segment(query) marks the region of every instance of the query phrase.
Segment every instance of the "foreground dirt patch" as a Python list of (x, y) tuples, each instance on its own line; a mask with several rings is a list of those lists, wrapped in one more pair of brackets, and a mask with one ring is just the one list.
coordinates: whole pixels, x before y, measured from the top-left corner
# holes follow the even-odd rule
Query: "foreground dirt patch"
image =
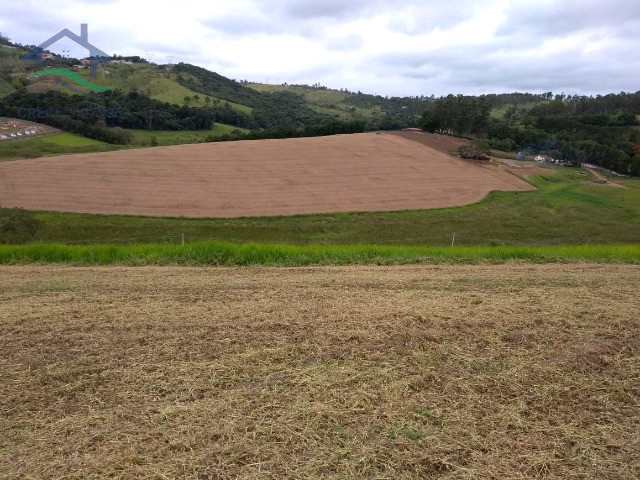
[(465, 479), (474, 478), (632, 479), (640, 476), (640, 369), (639, 268), (630, 266), (567, 266), (381, 267), (293, 269), (77, 268), (0, 267), (0, 478), (182, 478), (186, 479), (321, 478)]
[(0, 165), (0, 205), (35, 210), (63, 211), (87, 213), (199, 217), (231, 217), (367, 211), (387, 211), (458, 206), (479, 201), (493, 190), (518, 191), (532, 190), (530, 185), (497, 168), (463, 161), (396, 134), (360, 134), (315, 138), (234, 142), (177, 146), (18, 161)]

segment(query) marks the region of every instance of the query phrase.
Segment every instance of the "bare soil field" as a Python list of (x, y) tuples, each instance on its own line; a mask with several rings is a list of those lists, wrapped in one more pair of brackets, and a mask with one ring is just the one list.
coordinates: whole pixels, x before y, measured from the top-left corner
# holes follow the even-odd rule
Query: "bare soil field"
[(436, 150), (440, 152), (456, 156), (459, 148), (470, 143), (469, 141), (463, 138), (417, 131), (418, 130), (405, 130), (397, 133), (403, 137), (420, 143), (428, 147)]
[(565, 265), (546, 266), (512, 265), (504, 266), (371, 267), (280, 269), (2, 267), (0, 280), (0, 478), (77, 479), (102, 478), (174, 479), (375, 479), (632, 479), (640, 477), (640, 299), (637, 294), (640, 268), (632, 266)]
[(232, 142), (188, 145), (57, 157), (9, 162), (0, 165), (0, 206), (37, 210), (180, 217), (201, 217), (220, 218), (342, 212), (391, 211), (459, 206), (479, 201), (492, 191), (528, 191), (534, 187), (494, 165), (483, 165), (461, 160), (406, 137), (420, 133), (378, 134), (373, 133), (313, 138)]

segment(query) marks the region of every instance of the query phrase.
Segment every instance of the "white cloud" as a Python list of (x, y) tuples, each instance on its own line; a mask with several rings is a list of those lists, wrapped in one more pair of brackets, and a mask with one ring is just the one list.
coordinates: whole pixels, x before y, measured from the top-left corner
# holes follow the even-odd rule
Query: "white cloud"
[(585, 93), (640, 89), (640, 54), (636, 46), (640, 40), (640, 3), (636, 0), (540, 0), (454, 0), (444, 1), (416, 0), (394, 1), (370, 0), (235, 0), (231, 1), (171, 0), (51, 0), (47, 3), (25, 0), (4, 6), (0, 19), (0, 30), (21, 43), (37, 44), (64, 27), (78, 30), (80, 22), (89, 22), (91, 41), (109, 53), (140, 55), (159, 62), (185, 61), (216, 70), (223, 75), (259, 81), (306, 83), (322, 82), (330, 86), (393, 95), (440, 94), (525, 89), (543, 91), (564, 89)]

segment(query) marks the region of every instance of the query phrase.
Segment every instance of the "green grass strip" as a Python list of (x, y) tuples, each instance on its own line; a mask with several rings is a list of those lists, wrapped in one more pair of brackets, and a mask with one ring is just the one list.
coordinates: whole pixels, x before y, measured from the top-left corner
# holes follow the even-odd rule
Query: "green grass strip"
[(257, 244), (237, 244), (213, 242), (199, 242), (184, 245), (164, 244), (120, 245), (97, 245), (85, 246), (53, 244), (0, 245), (0, 264), (9, 265), (33, 264), (106, 265), (202, 265), (249, 266), (253, 265), (276, 266), (429, 264), (457, 264), (524, 262), (533, 263), (564, 263), (579, 262), (604, 263), (640, 264), (640, 245), (599, 245), (523, 247), (500, 246), (494, 247), (448, 247), (349, 245), (314, 245), (304, 246)]
[(37, 78), (52, 77), (63, 77), (73, 82), (77, 85), (95, 93), (101, 93), (111, 90), (108, 88), (100, 86), (88, 81), (76, 72), (63, 68), (50, 68), (34, 73), (33, 76)]

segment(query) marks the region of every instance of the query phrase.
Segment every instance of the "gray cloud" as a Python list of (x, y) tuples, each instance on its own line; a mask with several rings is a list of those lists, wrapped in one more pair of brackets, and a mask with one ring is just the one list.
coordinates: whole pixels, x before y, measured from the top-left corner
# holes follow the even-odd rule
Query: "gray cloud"
[(478, 3), (471, 0), (454, 0), (455, 8), (443, 8), (442, 4), (438, 4), (434, 2), (419, 2), (411, 7), (409, 11), (411, 15), (401, 16), (390, 16), (388, 24), (392, 30), (409, 35), (414, 35), (431, 31), (436, 28), (441, 29), (449, 28), (473, 17), (474, 13), (478, 7)]
[(264, 17), (257, 15), (249, 15), (233, 14), (214, 18), (204, 21), (202, 24), (214, 30), (232, 35), (269, 34), (278, 34), (286, 32), (286, 26), (270, 21), (268, 17)]
[(306, 1), (287, 2), (285, 9), (287, 13), (294, 18), (301, 18), (305, 19), (312, 18), (330, 18), (335, 19), (344, 18), (362, 10), (362, 8), (368, 3), (360, 0), (353, 0), (349, 2), (342, 0), (333, 0), (319, 1), (310, 0)]
[(378, 3), (377, 0), (351, 0), (347, 1), (343, 0), (270, 0), (272, 1), (260, 2), (263, 11), (270, 12), (277, 12), (281, 15), (291, 18), (300, 20), (319, 19), (342, 19), (349, 18), (360, 15), (365, 10), (374, 6)]
[(362, 37), (354, 34), (352, 35), (341, 36), (331, 37), (327, 42), (327, 47), (332, 50), (341, 51), (357, 50), (359, 48), (363, 45), (364, 41)]
[[(215, 6), (196, 0), (182, 0), (182, 4), (155, 8), (151, 0), (138, 0), (150, 5), (138, 11), (145, 16), (144, 33), (139, 32), (140, 22), (130, 16), (131, 5), (122, 1), (82, 0), (51, 0), (46, 5), (34, 0), (18, 2), (4, 2), (0, 16), (0, 31), (23, 43), (36, 44), (65, 27), (76, 30), (80, 22), (89, 21), (93, 41), (107, 52), (140, 54), (162, 61), (168, 57), (220, 70), (221, 74), (242, 78), (314, 83), (319, 81), (331, 86), (391, 95), (402, 95), (493, 92), (504, 90), (566, 91), (585, 93), (640, 90), (640, 0), (482, 0), (403, 0), (269, 0), (219, 1)], [(165, 34), (175, 15), (175, 27), (169, 40)]]
[(508, 20), (498, 34), (510, 34), (522, 32), (555, 36), (562, 36), (579, 30), (608, 28), (617, 29), (630, 22), (637, 22), (640, 18), (640, 2), (633, 0), (567, 0), (558, 2), (542, 3), (534, 7), (515, 3), (507, 9)]
[(637, 76), (640, 71), (640, 57), (633, 47), (628, 46), (591, 55), (578, 51), (561, 52), (542, 56), (523, 55), (516, 49), (497, 48), (500, 44), (491, 44), (453, 51), (443, 50), (421, 54), (404, 54), (382, 55), (372, 60), (372, 67), (379, 71), (399, 71), (401, 76), (447, 86), (446, 92), (439, 88), (439, 93), (473, 93), (507, 91), (561, 91), (601, 93), (611, 91), (637, 91), (640, 87)]

